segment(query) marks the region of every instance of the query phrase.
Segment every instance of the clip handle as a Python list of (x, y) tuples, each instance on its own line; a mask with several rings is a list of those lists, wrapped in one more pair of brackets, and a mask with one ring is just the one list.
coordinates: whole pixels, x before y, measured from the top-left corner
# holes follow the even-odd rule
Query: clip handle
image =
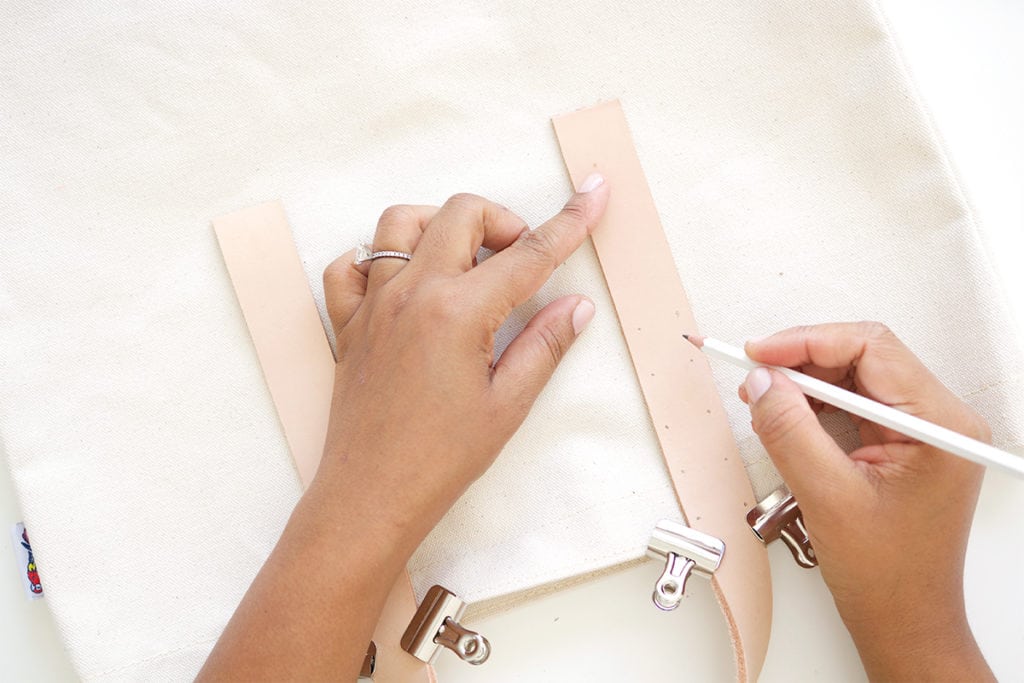
[(464, 627), (449, 617), (445, 619), (436, 636), (434, 642), (452, 651), (464, 661), (472, 665), (481, 665), (488, 659), (490, 652), (490, 645), (488, 640), (481, 635)]
[(796, 563), (803, 568), (812, 568), (818, 565), (815, 552), (811, 544), (803, 519), (802, 515), (798, 515), (779, 531), (780, 537), (788, 547)]
[(666, 559), (665, 569), (656, 583), (652, 596), (655, 606), (664, 611), (672, 611), (678, 607), (684, 595), (686, 583), (695, 565), (694, 561), (670, 552)]

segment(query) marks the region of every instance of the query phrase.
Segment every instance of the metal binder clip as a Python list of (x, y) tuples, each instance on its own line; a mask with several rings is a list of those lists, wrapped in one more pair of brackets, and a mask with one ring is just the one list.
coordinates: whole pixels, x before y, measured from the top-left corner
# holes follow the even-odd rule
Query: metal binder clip
[(372, 681), (372, 676), (375, 669), (377, 649), (375, 643), (371, 640), (366, 655), (357, 680), (357, 683)]
[(670, 611), (677, 608), (684, 595), (686, 582), (692, 572), (708, 579), (719, 566), (725, 552), (725, 544), (721, 539), (693, 529), (678, 521), (663, 519), (657, 523), (647, 547), (647, 556), (665, 561), (665, 568), (657, 582), (652, 596), (655, 606), (664, 611)]
[(467, 608), (465, 602), (441, 586), (435, 584), (429, 590), (401, 639), (402, 648), (422, 661), (433, 663), (439, 653), (442, 646), (454, 652), (463, 660), (474, 665), (484, 664), (490, 653), (490, 645), (486, 638), (461, 626), (458, 622)]
[(780, 538), (786, 543), (798, 565), (805, 568), (812, 568), (818, 565), (814, 550), (811, 544), (797, 501), (786, 489), (780, 487), (749, 511), (746, 518), (747, 522), (757, 537), (766, 544)]

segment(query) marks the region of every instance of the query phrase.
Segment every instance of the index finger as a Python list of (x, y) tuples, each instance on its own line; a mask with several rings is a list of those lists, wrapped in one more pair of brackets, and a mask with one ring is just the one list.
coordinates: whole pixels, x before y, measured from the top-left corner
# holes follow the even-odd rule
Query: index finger
[(415, 268), (427, 268), (435, 272), (445, 272), (455, 275), (468, 271), (472, 268), (480, 246), (496, 250), (508, 247), (526, 227), (526, 222), (505, 207), (476, 195), (461, 193), (450, 197), (424, 227), (423, 236), (417, 249)]
[(856, 322), (852, 323), (829, 323), (817, 325), (793, 327), (763, 338), (748, 340), (745, 345), (745, 351), (750, 358), (761, 363), (789, 367), (812, 365), (822, 368), (841, 368), (857, 365), (872, 346), (885, 345), (893, 355), (905, 355), (907, 359), (918, 360), (886, 326), (875, 322)]
[(791, 328), (766, 338), (748, 341), (745, 350), (752, 359), (760, 363), (788, 367), (814, 366), (818, 368), (852, 368), (858, 393), (958, 431), (974, 427), (970, 420), (962, 419), (964, 411), (961, 402), (931, 373), (920, 359), (885, 325), (875, 322), (835, 323)]
[(534, 230), (524, 230), (516, 240), (464, 276), (475, 280), (473, 287), (478, 289), (487, 300), (500, 307), (503, 316), (530, 298), (547, 280), (553, 271), (579, 247), (596, 225), (605, 210), (610, 189), (599, 174), (591, 174), (559, 213)]

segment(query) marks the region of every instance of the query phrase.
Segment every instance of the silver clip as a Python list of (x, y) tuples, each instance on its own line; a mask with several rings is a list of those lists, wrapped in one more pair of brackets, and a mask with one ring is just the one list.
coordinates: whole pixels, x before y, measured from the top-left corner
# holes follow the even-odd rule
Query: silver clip
[(749, 525), (757, 537), (767, 544), (779, 538), (785, 542), (798, 565), (805, 568), (812, 568), (818, 565), (814, 550), (811, 544), (803, 519), (802, 514), (794, 497), (785, 488), (778, 488), (749, 511), (746, 518)]
[(377, 649), (375, 643), (371, 641), (364, 659), (357, 681), (359, 683), (372, 681), (372, 677), (375, 669)]
[(657, 523), (647, 546), (647, 556), (665, 561), (665, 568), (657, 582), (652, 596), (655, 606), (664, 611), (670, 611), (677, 608), (683, 597), (687, 580), (692, 573), (709, 578), (719, 566), (725, 553), (725, 544), (721, 539), (693, 529), (678, 521), (663, 519)]
[(490, 644), (483, 636), (465, 628), (458, 623), (466, 608), (465, 602), (443, 587), (434, 584), (429, 590), (401, 639), (402, 648), (420, 660), (431, 663), (436, 659), (442, 647), (451, 650), (463, 660), (475, 666), (484, 663), (490, 655)]

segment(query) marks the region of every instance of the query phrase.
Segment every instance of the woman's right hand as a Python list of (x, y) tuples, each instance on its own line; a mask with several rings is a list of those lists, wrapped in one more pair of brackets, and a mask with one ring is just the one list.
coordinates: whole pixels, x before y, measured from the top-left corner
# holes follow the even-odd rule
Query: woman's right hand
[[(976, 680), (993, 678), (967, 624), (963, 596), (963, 570), (965, 549), (984, 468), (855, 416), (863, 446), (847, 455), (825, 431), (814, 413), (836, 409), (809, 400), (792, 381), (777, 371), (759, 368), (749, 373), (739, 395), (751, 407), (752, 425), (800, 505), (823, 576), (872, 680)], [(793, 368), (974, 438), (990, 440), (987, 422), (948, 390), (890, 330), (879, 323), (843, 323), (794, 328), (746, 344), (746, 354), (759, 363)]]

